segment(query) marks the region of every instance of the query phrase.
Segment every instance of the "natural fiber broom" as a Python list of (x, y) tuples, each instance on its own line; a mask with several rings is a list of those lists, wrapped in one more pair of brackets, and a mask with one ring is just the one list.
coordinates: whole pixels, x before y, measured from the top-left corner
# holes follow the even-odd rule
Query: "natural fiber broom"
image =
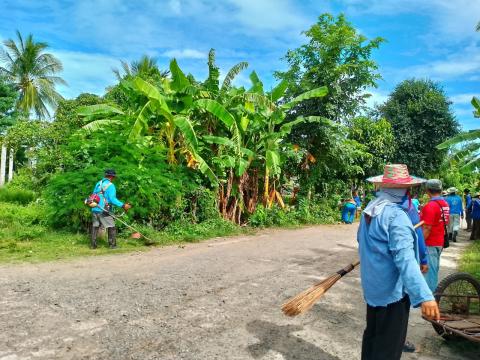
[[(309, 310), (337, 281), (350, 272), (361, 263), (358, 259), (357, 261), (351, 263), (342, 269), (333, 274), (324, 280), (316, 284), (292, 298), (282, 305), (282, 310), (286, 316), (295, 316), (301, 314)], [(423, 220), (413, 227), (416, 229), (424, 224)]]

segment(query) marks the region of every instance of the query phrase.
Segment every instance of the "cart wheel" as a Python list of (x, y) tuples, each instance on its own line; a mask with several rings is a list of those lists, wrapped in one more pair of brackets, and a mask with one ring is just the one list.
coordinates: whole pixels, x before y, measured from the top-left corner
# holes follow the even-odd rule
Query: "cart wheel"
[[(435, 294), (435, 298), (439, 305), (441, 314), (456, 315), (480, 315), (480, 282), (468, 273), (455, 273), (446, 277), (439, 283)], [(442, 326), (435, 324), (431, 324), (437, 333), (447, 339), (452, 339), (457, 336), (447, 332)], [(465, 296), (473, 296), (479, 298), (476, 300), (470, 300)]]

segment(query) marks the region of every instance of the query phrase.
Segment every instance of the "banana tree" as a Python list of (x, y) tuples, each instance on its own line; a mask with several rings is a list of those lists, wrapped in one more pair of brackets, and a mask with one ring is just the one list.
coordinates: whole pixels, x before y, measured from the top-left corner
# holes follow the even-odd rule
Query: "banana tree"
[[(461, 133), (454, 137), (445, 141), (437, 146), (438, 150), (452, 149), (452, 158), (460, 163), (460, 169), (464, 172), (470, 172), (480, 168), (480, 129), (476, 129)], [(474, 108), (473, 114), (475, 118), (480, 118), (480, 99), (473, 97), (471, 103)]]
[(274, 88), (270, 92), (264, 93), (263, 85), (255, 72), (250, 75), (252, 86), (247, 96), (254, 106), (256, 111), (254, 117), (256, 119), (255, 123), (259, 128), (257, 132), (261, 134), (260, 139), (259, 155), (264, 159), (264, 189), (263, 198), (265, 206), (270, 207), (275, 200), (283, 207), (284, 205), (281, 195), (275, 186), (275, 180), (272, 187), (270, 185), (270, 177), (277, 178), (281, 172), (282, 153), (287, 145), (285, 141), (295, 125), (306, 122), (328, 122), (328, 120), (323, 118), (314, 116), (306, 117), (298, 117), (294, 120), (288, 122), (286, 119), (287, 112), (297, 104), (308, 99), (325, 96), (328, 92), (327, 87), (322, 87), (311, 90), (300, 95), (287, 103), (279, 103), (284, 96), (288, 86), (285, 80), (281, 82)]

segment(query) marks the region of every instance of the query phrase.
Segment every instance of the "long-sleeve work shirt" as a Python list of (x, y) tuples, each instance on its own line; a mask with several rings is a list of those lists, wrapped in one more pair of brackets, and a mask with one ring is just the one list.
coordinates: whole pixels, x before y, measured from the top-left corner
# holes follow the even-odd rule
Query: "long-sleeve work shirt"
[(371, 306), (384, 306), (399, 301), (408, 293), (413, 307), (418, 307), (422, 302), (435, 300), (420, 270), (418, 259), (418, 248), (415, 231), (411, 221), (405, 212), (399, 205), (391, 203), (385, 206), (380, 215), (370, 218), (369, 224), (366, 220), (365, 215), (362, 216), (358, 232), (359, 251), (361, 264), (361, 278), (365, 301)]
[[(105, 203), (119, 207), (123, 207), (124, 203), (116, 198), (116, 189), (114, 184), (109, 181), (111, 180), (104, 178), (96, 184), (93, 193), (98, 194), (100, 198), (100, 202), (98, 206), (92, 209), (92, 212), (99, 213), (103, 212), (102, 208), (105, 208)], [(103, 188), (103, 194), (101, 193)]]

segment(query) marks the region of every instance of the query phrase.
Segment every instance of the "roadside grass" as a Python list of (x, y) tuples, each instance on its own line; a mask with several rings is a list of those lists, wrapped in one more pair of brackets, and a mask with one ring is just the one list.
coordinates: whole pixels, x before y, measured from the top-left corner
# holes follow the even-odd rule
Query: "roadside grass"
[(151, 240), (130, 238), (131, 230), (119, 228), (120, 232), (117, 241), (118, 248), (114, 250), (109, 249), (105, 234), (98, 237), (98, 247), (95, 251), (89, 248), (90, 242), (88, 235), (53, 231), (39, 220), (39, 214), (41, 207), (37, 205), (33, 205), (26, 207), (15, 207), (10, 204), (0, 203), (0, 210), (8, 211), (0, 213), (0, 263), (40, 262), (67, 259), (84, 256), (94, 256), (148, 250), (150, 246), (160, 246), (190, 242), (197, 242), (205, 239), (222, 236), (230, 236), (250, 231), (219, 218), (209, 220), (196, 224), (186, 221), (174, 222), (161, 231), (156, 231), (146, 226), (137, 226), (140, 231)]
[(464, 252), (460, 260), (460, 270), (471, 274), (480, 280), (480, 241), (474, 241), (474, 243), (470, 244)]

